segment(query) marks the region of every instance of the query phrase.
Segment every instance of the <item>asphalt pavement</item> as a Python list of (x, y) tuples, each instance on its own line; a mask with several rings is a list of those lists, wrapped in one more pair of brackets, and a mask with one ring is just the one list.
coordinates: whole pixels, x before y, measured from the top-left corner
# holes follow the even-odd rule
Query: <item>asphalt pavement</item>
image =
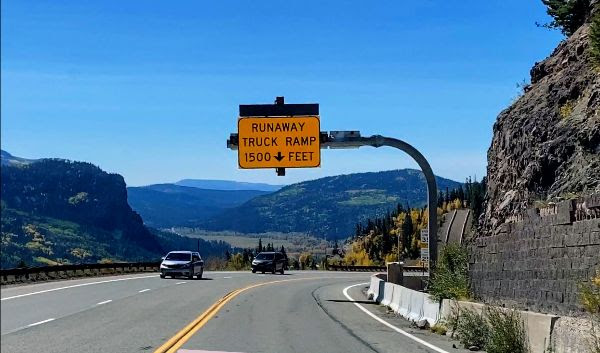
[(1, 341), (0, 348), (2, 352), (153, 352), (171, 341), (178, 342), (174, 349), (179, 351), (260, 352), (438, 352), (459, 352), (447, 338), (411, 327), (409, 323), (386, 312), (385, 308), (366, 300), (363, 292), (371, 273), (326, 272), (322, 271), (291, 271), (284, 275), (254, 274), (247, 272), (205, 272), (204, 280), (160, 279), (157, 274), (147, 274), (92, 278), (1, 288)]

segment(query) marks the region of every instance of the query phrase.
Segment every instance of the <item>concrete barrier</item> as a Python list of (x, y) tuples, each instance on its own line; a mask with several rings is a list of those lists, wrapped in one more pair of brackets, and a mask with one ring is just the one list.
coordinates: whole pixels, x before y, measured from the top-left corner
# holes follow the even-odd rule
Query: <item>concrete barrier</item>
[(383, 300), (381, 300), (381, 304), (386, 306), (390, 306), (392, 299), (393, 292), (396, 285), (385, 281), (384, 288)]
[(425, 319), (431, 327), (439, 320), (440, 316), (440, 303), (436, 301), (427, 294), (422, 294), (425, 296), (423, 304), (423, 319)]
[(401, 302), (401, 298), (402, 292), (404, 288), (398, 285), (395, 285), (393, 290), (391, 302), (389, 306), (395, 313), (398, 313), (400, 308)]
[[(485, 304), (472, 302), (449, 300), (442, 300), (441, 306), (427, 294), (409, 289), (405, 287), (387, 282), (373, 275), (368, 293), (374, 301), (390, 307), (399, 315), (412, 321), (426, 320), (431, 327), (441, 319), (448, 320), (452, 315), (454, 306), (460, 310), (468, 309), (480, 313), (484, 310)], [(553, 329), (559, 318), (558, 316), (525, 311), (519, 311), (525, 325), (532, 353), (546, 353), (553, 343)], [(568, 335), (563, 332), (569, 331), (562, 328), (561, 335), (555, 345), (564, 345)], [(577, 349), (572, 352), (579, 352)]]
[(368, 298), (377, 301), (376, 299), (379, 295), (379, 283), (383, 281), (375, 276), (371, 276), (371, 279), (369, 288), (367, 292)]
[(411, 294), (412, 290), (409, 289), (404, 287), (401, 287), (400, 303), (398, 312), (397, 313), (401, 316), (405, 318), (408, 318), (410, 313), (411, 307)]
[[(532, 353), (542, 353), (547, 352), (551, 344), (553, 329), (558, 316), (550, 315), (527, 311), (519, 311), (520, 315), (524, 322), (528, 337)], [(471, 302), (448, 300), (443, 300), (440, 313), (442, 318), (446, 319), (452, 316), (452, 307), (458, 306), (459, 311), (467, 309), (480, 313), (486, 308), (484, 304)]]
[(409, 289), (405, 289), (410, 291), (410, 309), (407, 318), (412, 321), (419, 321), (423, 316), (423, 307), (425, 295), (426, 294)]
[(369, 298), (381, 304), (390, 307), (396, 313), (409, 320), (414, 321), (426, 320), (430, 326), (434, 325), (440, 317), (440, 308), (438, 304), (430, 298), (428, 294), (412, 290), (408, 288), (395, 284), (390, 283), (373, 276), (370, 285), (368, 292)]

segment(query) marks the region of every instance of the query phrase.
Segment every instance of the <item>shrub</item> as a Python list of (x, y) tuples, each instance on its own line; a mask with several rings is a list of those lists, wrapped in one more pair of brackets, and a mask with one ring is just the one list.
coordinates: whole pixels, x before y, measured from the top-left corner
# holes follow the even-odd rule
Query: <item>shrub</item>
[(515, 310), (507, 310), (496, 307), (487, 307), (486, 314), (490, 329), (488, 336), (488, 341), (485, 347), (487, 353), (504, 353), (508, 352), (515, 353), (529, 353), (530, 350), (525, 327), (523, 321), (519, 312)]
[(436, 267), (433, 272), (429, 285), (429, 292), (436, 300), (449, 299), (463, 299), (469, 297), (468, 268), (468, 253), (466, 248), (453, 244), (448, 244), (442, 248), (439, 260)]
[(583, 283), (579, 285), (579, 290), (583, 306), (590, 315), (591, 325), (591, 329), (589, 333), (588, 344), (591, 352), (596, 353), (600, 353), (600, 333), (598, 327), (600, 324), (600, 271), (597, 271), (595, 277), (588, 283)]
[(573, 111), (574, 105), (572, 101), (567, 101), (566, 103), (559, 108), (559, 113), (560, 117), (564, 120), (569, 118), (571, 115)]
[(562, 33), (568, 36), (572, 35), (580, 26), (584, 24), (588, 16), (590, 15), (592, 6), (590, 0), (542, 0), (543, 4), (547, 7), (547, 14), (551, 16), (554, 19), (549, 23), (540, 26), (552, 29), (560, 29)]
[(442, 323), (435, 323), (430, 329), (432, 332), (440, 335), (444, 335), (446, 334), (448, 330), (446, 326)]
[(463, 344), (465, 348), (469, 348), (475, 346), (481, 350), (485, 346), (488, 339), (489, 331), (489, 326), (483, 313), (478, 313), (469, 309), (462, 309), (458, 320), (457, 331), (459, 341)]

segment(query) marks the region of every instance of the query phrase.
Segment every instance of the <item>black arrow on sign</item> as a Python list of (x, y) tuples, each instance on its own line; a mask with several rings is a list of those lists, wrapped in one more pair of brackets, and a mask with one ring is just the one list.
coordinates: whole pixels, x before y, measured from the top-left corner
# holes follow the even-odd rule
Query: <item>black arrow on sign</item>
[(280, 150), (277, 155), (273, 157), (276, 159), (280, 162), (284, 157), (281, 153)]

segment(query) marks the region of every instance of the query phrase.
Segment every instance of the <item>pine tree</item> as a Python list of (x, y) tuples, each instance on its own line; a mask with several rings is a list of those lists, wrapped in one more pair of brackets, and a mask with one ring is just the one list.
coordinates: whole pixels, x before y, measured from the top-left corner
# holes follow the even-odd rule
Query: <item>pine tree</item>
[(263, 239), (259, 238), (259, 242), (258, 244), (257, 251), (258, 253), (263, 252), (263, 249), (262, 240)]
[(582, 25), (583, 25), (590, 14), (592, 8), (590, 0), (542, 0), (542, 2), (547, 8), (547, 14), (553, 18), (553, 21), (549, 23), (541, 25), (540, 26), (552, 29), (560, 29), (563, 34), (567, 36), (571, 35)]

